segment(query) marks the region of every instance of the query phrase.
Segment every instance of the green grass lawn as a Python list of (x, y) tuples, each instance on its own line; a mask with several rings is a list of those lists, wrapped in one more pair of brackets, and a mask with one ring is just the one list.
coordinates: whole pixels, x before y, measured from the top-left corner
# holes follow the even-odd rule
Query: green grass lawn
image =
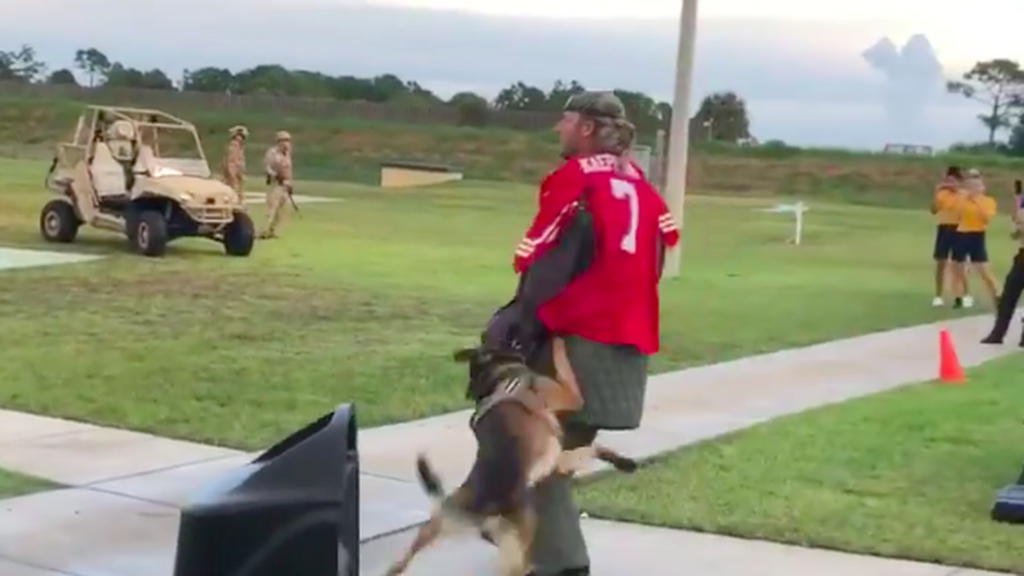
[[(464, 368), (449, 361), (451, 349), (475, 342), (490, 313), (510, 296), (516, 280), (511, 269), (512, 250), (529, 221), (536, 197), (533, 188), (472, 182), (423, 190), (388, 192), (369, 187), (309, 182), (296, 187), (300, 193), (342, 197), (344, 203), (308, 205), (285, 225), (282, 239), (258, 244), (250, 259), (225, 258), (217, 244), (203, 240), (179, 241), (162, 260), (126, 255), (124, 240), (112, 234), (84, 229), (79, 243), (63, 249), (109, 254), (97, 263), (1, 272), (0, 406), (103, 423), (246, 448), (262, 447), (341, 402), (357, 401), (362, 425), (405, 420), (463, 407)], [(663, 284), (663, 351), (652, 364), (657, 372), (952, 316), (954, 311), (930, 309), (932, 226), (926, 213), (814, 203), (801, 248), (784, 244), (792, 225), (785, 217), (755, 211), (772, 202), (694, 196), (689, 200), (684, 237), (684, 274)], [(45, 164), (0, 160), (0, 244), (38, 247), (37, 213), (49, 197), (41, 187)], [(995, 263), (1006, 261), (1010, 247), (997, 241), (993, 247)]]
[(54, 487), (51, 483), (38, 479), (21, 475), (16, 473), (0, 469), (0, 499), (9, 498), (47, 489)]
[(1016, 355), (973, 369), (965, 386), (919, 385), (783, 418), (672, 454), (631, 477), (610, 475), (584, 487), (581, 496), (582, 505), (591, 515), (670, 527), (684, 528), (863, 553), (1024, 573), (1024, 528), (993, 523), (988, 516), (997, 489), (1015, 481), (1024, 460), (1022, 437), (1024, 393), (1020, 375), (1024, 370), (1024, 355)]

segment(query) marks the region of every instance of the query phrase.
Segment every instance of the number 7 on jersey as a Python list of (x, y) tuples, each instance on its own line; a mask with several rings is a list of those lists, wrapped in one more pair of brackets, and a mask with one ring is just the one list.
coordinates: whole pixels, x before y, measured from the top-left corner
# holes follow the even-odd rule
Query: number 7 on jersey
[(626, 200), (628, 204), (629, 216), (629, 221), (628, 228), (621, 240), (620, 244), (620, 248), (624, 251), (630, 254), (635, 254), (637, 247), (637, 231), (639, 223), (639, 202), (636, 187), (630, 182), (623, 180), (614, 178), (610, 180), (612, 196), (619, 200)]

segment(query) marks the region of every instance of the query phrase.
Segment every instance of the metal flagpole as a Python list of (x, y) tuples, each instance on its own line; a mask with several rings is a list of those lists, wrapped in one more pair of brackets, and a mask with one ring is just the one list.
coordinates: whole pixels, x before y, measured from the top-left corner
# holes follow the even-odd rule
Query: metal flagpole
[[(666, 201), (676, 223), (681, 229), (683, 225), (683, 211), (685, 199), (689, 136), (689, 114), (693, 72), (698, 10), (698, 0), (682, 0), (678, 45), (674, 95), (672, 105), (672, 117), (669, 140), (669, 156), (667, 160)], [(665, 277), (679, 276), (682, 241), (676, 246), (667, 253), (664, 272)]]

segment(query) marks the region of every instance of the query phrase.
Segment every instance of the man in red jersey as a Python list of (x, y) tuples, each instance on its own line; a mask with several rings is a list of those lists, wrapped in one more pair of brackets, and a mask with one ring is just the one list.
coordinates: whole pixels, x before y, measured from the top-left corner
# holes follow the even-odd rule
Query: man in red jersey
[[(659, 350), (659, 309), (658, 288), (666, 246), (675, 246), (680, 236), (666, 205), (638, 167), (627, 158), (635, 136), (634, 126), (626, 119), (622, 102), (611, 93), (585, 92), (570, 99), (555, 129), (559, 134), (564, 162), (543, 180), (539, 194), (537, 214), (515, 252), (513, 266), (521, 276), (515, 299), (495, 314), (482, 337), (486, 344), (518, 350), (536, 370), (554, 375), (550, 338), (555, 335), (565, 339), (569, 360), (586, 401), (583, 410), (566, 419), (564, 445), (568, 449), (589, 445), (601, 429), (635, 429), (640, 423), (646, 386), (648, 357)], [(539, 517), (533, 556), (535, 576), (588, 576), (589, 559), (568, 477), (552, 477), (537, 486), (535, 497)]]

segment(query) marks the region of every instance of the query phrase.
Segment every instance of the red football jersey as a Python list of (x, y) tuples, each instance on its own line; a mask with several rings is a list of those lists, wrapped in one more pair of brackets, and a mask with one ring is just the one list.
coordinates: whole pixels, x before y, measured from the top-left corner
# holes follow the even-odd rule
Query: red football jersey
[(659, 246), (673, 247), (679, 242), (679, 232), (663, 200), (636, 165), (631, 163), (624, 173), (617, 170), (619, 159), (609, 154), (570, 158), (543, 181), (540, 192), (538, 214), (516, 251), (514, 266), (520, 272), (549, 247), (555, 244), (562, 226), (575, 211), (583, 192), (587, 191), (585, 202), (593, 217), (595, 243), (593, 259), (588, 269), (577, 277), (558, 295), (541, 306), (538, 313), (540, 319), (551, 332), (575, 335), (602, 343), (634, 346), (645, 354), (653, 354), (659, 349), (659, 308), (658, 283), (660, 271)]

